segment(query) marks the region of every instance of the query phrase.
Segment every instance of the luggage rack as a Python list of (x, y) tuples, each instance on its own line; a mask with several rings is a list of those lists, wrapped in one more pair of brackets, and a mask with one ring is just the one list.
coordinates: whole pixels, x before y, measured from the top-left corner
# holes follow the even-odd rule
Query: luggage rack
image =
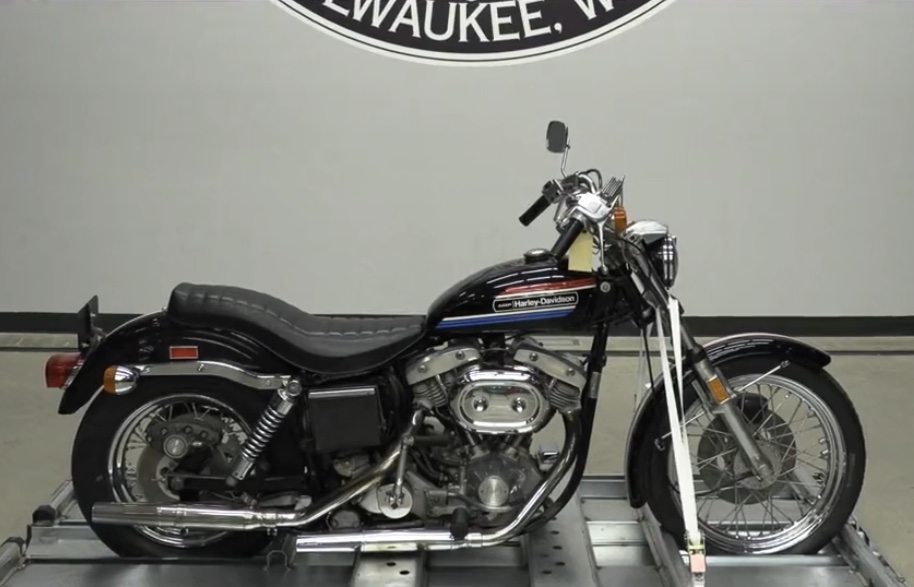
[[(624, 479), (619, 476), (585, 477), (574, 500), (554, 520), (527, 537), (497, 547), (450, 552), (335, 553), (325, 552), (298, 553), (290, 562), (282, 555), (244, 561), (210, 560), (178, 561), (119, 559), (94, 537), (75, 504), (70, 481), (64, 482), (47, 503), (35, 509), (25, 538), (10, 538), (0, 546), (0, 587), (31, 587), (69, 584), (75, 587), (142, 587), (165, 584), (169, 587), (246, 586), (257, 584), (320, 587), (492, 587), (685, 587), (691, 584), (684, 556), (646, 508), (632, 510), (626, 501)], [(860, 526), (852, 519), (828, 548), (816, 555), (708, 556), (707, 586), (762, 587), (788, 585), (813, 585), (827, 587), (903, 587), (906, 583), (883, 558)]]

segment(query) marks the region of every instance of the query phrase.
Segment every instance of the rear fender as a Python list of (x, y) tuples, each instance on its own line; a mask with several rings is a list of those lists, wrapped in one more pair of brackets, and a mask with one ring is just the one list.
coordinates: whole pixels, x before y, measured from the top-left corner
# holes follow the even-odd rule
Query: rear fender
[[(830, 363), (831, 357), (826, 353), (798, 339), (775, 334), (761, 333), (750, 333), (721, 338), (704, 345), (704, 349), (714, 366), (720, 366), (732, 360), (755, 356), (773, 357), (816, 368), (823, 368)], [(632, 507), (639, 508), (646, 502), (640, 491), (642, 480), (640, 476), (645, 469), (638, 464), (645, 462), (642, 453), (645, 437), (650, 433), (653, 422), (659, 417), (666, 421), (666, 403), (662, 376), (658, 376), (653, 382), (651, 388), (644, 396), (635, 413), (627, 438), (625, 465), (626, 479), (629, 501)], [(690, 365), (683, 366), (684, 388), (695, 380), (695, 374)]]
[(58, 410), (58, 414), (72, 414), (88, 403), (101, 388), (104, 371), (109, 366), (122, 363), (149, 363), (170, 361), (169, 348), (173, 346), (197, 346), (198, 360), (229, 361), (239, 366), (272, 372), (292, 372), (293, 368), (257, 342), (231, 331), (195, 328), (178, 325), (168, 319), (163, 310), (132, 319), (103, 336), (99, 334), (92, 344), (84, 347), (85, 356), (80, 367), (63, 392)]

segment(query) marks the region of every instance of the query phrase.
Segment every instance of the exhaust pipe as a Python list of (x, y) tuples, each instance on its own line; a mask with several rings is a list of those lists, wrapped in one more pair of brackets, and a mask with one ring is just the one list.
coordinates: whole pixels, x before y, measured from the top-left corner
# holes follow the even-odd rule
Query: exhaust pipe
[[(351, 483), (341, 488), (317, 504), (301, 512), (197, 505), (191, 506), (121, 503), (97, 503), (92, 510), (92, 522), (98, 524), (187, 528), (236, 531), (300, 527), (313, 522), (363, 494), (376, 485), (396, 466), (402, 444), (396, 443), (380, 463)], [(391, 545), (396, 545), (397, 550), (452, 550), (466, 548), (480, 548), (498, 545), (516, 537), (568, 472), (575, 459), (580, 440), (578, 419), (576, 415), (563, 415), (566, 433), (564, 447), (557, 462), (512, 521), (498, 529), (470, 533), (462, 539), (455, 539), (449, 530), (385, 530), (299, 534), (295, 540), (297, 552), (317, 551), (389, 550)], [(408, 435), (416, 427), (411, 425)]]
[[(307, 525), (363, 494), (382, 481), (385, 476), (395, 468), (401, 451), (401, 443), (396, 443), (379, 463), (355, 480), (340, 488), (319, 502), (299, 512), (284, 510), (270, 510), (246, 508), (236, 508), (220, 505), (180, 505), (145, 503), (100, 502), (93, 505), (91, 522), (97, 524), (136, 526), (171, 527), (210, 530), (255, 530), (271, 528), (287, 528)], [(416, 412), (405, 434), (414, 434), (416, 428), (421, 421), (421, 412)]]
[(255, 530), (261, 528), (277, 528), (293, 522), (298, 513), (263, 510), (237, 509), (221, 506), (180, 506), (134, 503), (96, 503), (92, 509), (92, 522), (98, 524), (186, 528), (214, 530)]
[(566, 434), (564, 446), (560, 456), (547, 477), (540, 484), (527, 502), (510, 523), (500, 528), (483, 532), (471, 532), (462, 539), (455, 539), (449, 530), (380, 530), (368, 531), (300, 534), (295, 538), (297, 552), (322, 551), (389, 551), (393, 546), (398, 551), (421, 550), (441, 551), (495, 546), (516, 537), (569, 471), (575, 459), (580, 440), (578, 417), (565, 415), (564, 420)]

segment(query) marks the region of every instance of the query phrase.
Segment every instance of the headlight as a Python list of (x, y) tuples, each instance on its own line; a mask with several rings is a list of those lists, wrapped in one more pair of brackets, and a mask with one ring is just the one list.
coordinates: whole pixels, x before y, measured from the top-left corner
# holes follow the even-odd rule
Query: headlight
[(659, 276), (664, 285), (668, 288), (672, 287), (678, 275), (679, 259), (676, 237), (670, 234), (667, 226), (659, 222), (651, 220), (640, 220), (629, 225), (623, 232), (623, 237), (631, 241), (640, 243), (644, 248), (652, 266)]

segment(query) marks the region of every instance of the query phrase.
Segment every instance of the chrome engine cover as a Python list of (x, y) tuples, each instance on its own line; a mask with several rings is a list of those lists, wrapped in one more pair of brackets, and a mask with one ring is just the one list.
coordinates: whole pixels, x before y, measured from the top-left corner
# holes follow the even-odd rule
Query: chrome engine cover
[(554, 412), (571, 413), (580, 408), (587, 377), (582, 366), (559, 353), (550, 351), (534, 341), (525, 338), (512, 346), (507, 357), (507, 364), (485, 364), (481, 347), (473, 343), (454, 344), (416, 358), (406, 366), (406, 379), (418, 403), (429, 409), (449, 408), (459, 425), (471, 432), (494, 435), (507, 434), (526, 434), (536, 432), (546, 425)]
[(492, 452), (477, 447), (470, 459), (466, 469), (467, 494), (489, 511), (497, 511), (502, 508), (518, 506), (526, 501), (530, 494), (534, 491), (543, 477), (533, 457), (525, 450), (507, 449), (500, 452)]
[(536, 432), (546, 425), (553, 411), (543, 391), (545, 387), (535, 373), (524, 370), (472, 368), (461, 373), (454, 384), (455, 393), (450, 403), (450, 410), (458, 424), (470, 431), (481, 434), (526, 434)]

